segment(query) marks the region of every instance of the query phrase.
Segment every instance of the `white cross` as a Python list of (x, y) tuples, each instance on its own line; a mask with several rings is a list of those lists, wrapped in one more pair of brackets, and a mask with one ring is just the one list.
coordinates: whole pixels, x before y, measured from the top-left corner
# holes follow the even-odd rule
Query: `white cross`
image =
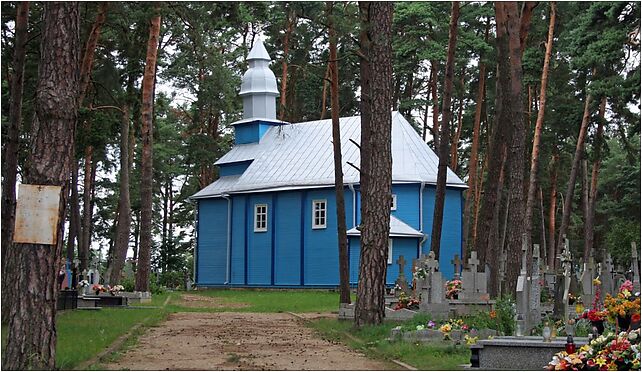
[(469, 261), (468, 259), (468, 264), (471, 271), (471, 272), (476, 273), (477, 273), (477, 266), (479, 265), (480, 261), (478, 260), (476, 251), (471, 251)]

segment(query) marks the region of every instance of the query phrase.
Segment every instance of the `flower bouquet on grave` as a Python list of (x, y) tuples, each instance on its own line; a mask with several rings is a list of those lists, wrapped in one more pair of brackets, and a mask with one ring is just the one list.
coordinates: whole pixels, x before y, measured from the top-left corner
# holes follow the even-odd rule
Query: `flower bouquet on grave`
[(458, 299), (458, 295), (462, 290), (462, 281), (458, 279), (454, 279), (450, 281), (447, 281), (445, 285), (446, 289), (446, 298), (449, 299), (453, 300), (454, 299)]
[(594, 299), (592, 303), (592, 308), (586, 311), (582, 312), (578, 319), (586, 319), (591, 322), (592, 327), (596, 329), (598, 334), (601, 335), (604, 331), (604, 322), (608, 316), (608, 312), (602, 309), (602, 305), (600, 302), (601, 293), (600, 292), (600, 286), (601, 282), (598, 278), (593, 279), (593, 284), (595, 288), (595, 294)]
[(419, 305), (420, 301), (416, 298), (411, 296), (406, 295), (405, 292), (400, 292), (398, 299), (398, 301), (393, 310), (398, 310), (406, 308), (407, 309), (411, 310), (415, 310), (419, 309)]
[(413, 279), (414, 281), (426, 279), (428, 275), (428, 273), (426, 269), (422, 268), (418, 268), (413, 274)]
[(629, 329), (634, 318), (639, 324), (640, 314), (640, 297), (632, 294), (633, 286), (630, 280), (626, 280), (621, 286), (617, 295), (614, 297), (607, 293), (604, 304), (608, 313), (608, 318), (610, 322), (617, 324), (620, 329), (625, 330)]
[(92, 291), (95, 292), (96, 295), (98, 295), (102, 292), (105, 292), (106, 290), (106, 288), (100, 284), (94, 284), (92, 287)]
[(118, 294), (119, 292), (124, 290), (124, 287), (121, 285), (116, 285), (112, 287), (108, 286), (107, 288), (111, 295), (114, 296)]
[(637, 330), (629, 332), (622, 332), (617, 335), (610, 333), (607, 335), (602, 335), (594, 339), (588, 344), (583, 346), (575, 353), (569, 354), (564, 351), (555, 354), (552, 360), (545, 368), (549, 370), (640, 370), (640, 331)]

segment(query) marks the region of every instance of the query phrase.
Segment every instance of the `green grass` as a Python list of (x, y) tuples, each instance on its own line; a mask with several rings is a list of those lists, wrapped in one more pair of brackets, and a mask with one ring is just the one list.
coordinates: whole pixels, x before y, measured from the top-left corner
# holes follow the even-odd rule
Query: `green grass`
[[(230, 304), (230, 307), (210, 308), (193, 308), (180, 306), (180, 296), (176, 296), (174, 301), (168, 305), (167, 309), (173, 312), (179, 311), (194, 312), (220, 312), (224, 311), (245, 312), (264, 312), (268, 313), (291, 312), (299, 313), (314, 312), (338, 312), (339, 296), (338, 292), (305, 290), (243, 290), (223, 290), (208, 290), (188, 293), (201, 296), (214, 297), (223, 304)], [(235, 307), (234, 304), (245, 304), (247, 307)]]
[(320, 319), (307, 323), (326, 339), (337, 342), (341, 342), (373, 358), (390, 360), (395, 359), (411, 365), (421, 370), (453, 370), (462, 369), (460, 365), (469, 363), (470, 357), (469, 347), (463, 345), (454, 346), (441, 343), (412, 343), (399, 341), (390, 342), (385, 339), (389, 336), (390, 329), (398, 325), (402, 325), (405, 323), (386, 323), (375, 326), (366, 326), (359, 329), (355, 329), (352, 322), (333, 319)]
[[(166, 309), (161, 308), (162, 304), (170, 294), (154, 295), (152, 303), (148, 304), (149, 309), (105, 308), (96, 311), (72, 310), (58, 312), (56, 323), (57, 334), (56, 365), (57, 369), (73, 369), (83, 362), (97, 355), (110, 345), (119, 337), (127, 333), (136, 323), (142, 323), (146, 326), (154, 325), (165, 319), (168, 313)], [(2, 331), (2, 345), (4, 349), (9, 328), (3, 324)]]

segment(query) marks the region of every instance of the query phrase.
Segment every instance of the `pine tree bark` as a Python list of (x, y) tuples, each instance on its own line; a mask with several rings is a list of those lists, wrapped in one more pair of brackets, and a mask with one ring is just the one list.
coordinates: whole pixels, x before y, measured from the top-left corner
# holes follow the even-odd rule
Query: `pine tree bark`
[(86, 95), (88, 91), (95, 54), (96, 47), (101, 33), (102, 26), (104, 25), (106, 18), (106, 14), (108, 6), (108, 2), (101, 2), (99, 6), (98, 12), (89, 34), (84, 53), (80, 73), (80, 82), (79, 107), (82, 107)]
[(557, 195), (558, 166), (559, 156), (554, 146), (554, 149), (551, 161), (550, 172), (550, 181), (551, 187), (549, 199), (548, 220), (548, 247), (547, 264), (550, 269), (555, 269), (557, 262), (556, 258), (559, 252), (556, 251), (556, 243), (555, 239), (556, 225)]
[[(562, 252), (563, 237), (566, 233), (570, 220), (570, 215), (572, 211), (572, 204), (578, 170), (583, 152), (590, 116), (590, 107), (592, 99), (592, 95), (587, 90), (585, 101), (583, 116), (578, 135), (575, 152), (569, 176), (566, 195), (567, 196), (564, 200), (563, 212), (557, 239), (557, 251)], [(595, 75), (595, 68), (593, 72), (593, 78)]]
[(437, 94), (438, 73), (439, 66), (437, 60), (431, 60), (431, 73), (432, 77), (431, 86), (432, 108), (433, 130), (432, 129), (433, 136), (433, 140), (435, 151), (438, 152), (439, 146), (439, 109), (438, 104), (439, 102)]
[[(486, 64), (480, 54), (479, 71), (479, 82), (476, 101), (473, 128), (473, 136), (471, 148), (471, 152), (468, 169), (468, 190), (466, 191), (465, 208), (465, 213), (468, 217), (468, 223), (470, 234), (470, 239), (465, 246), (475, 247), (476, 242), (477, 230), (476, 207), (473, 201), (476, 198), (478, 186), (478, 171), (480, 139), (481, 119), (483, 105), (485, 96), (486, 84)], [(485, 40), (487, 43), (490, 27), (490, 18), (487, 22), (485, 32)]]
[(509, 289), (509, 294), (514, 294), (520, 269), (522, 241), (524, 233), (525, 219), (524, 176), (526, 133), (523, 111), (522, 74), (520, 32), (520, 20), (516, 2), (506, 2), (502, 4), (507, 17), (508, 50), (510, 58), (504, 61), (500, 60), (500, 63), (509, 63), (510, 72), (509, 99), (507, 108), (513, 128), (510, 145), (508, 149), (507, 166), (508, 195), (510, 202), (509, 219), (506, 251), (507, 251), (506, 289)]
[(76, 243), (78, 241), (80, 226), (80, 216), (78, 186), (78, 161), (74, 158), (72, 165), (72, 171), (70, 185), (71, 191), (70, 189), (69, 212), (69, 232), (67, 238), (67, 259), (70, 263), (74, 259)]
[(594, 159), (591, 172), (591, 179), (587, 189), (587, 199), (586, 216), (584, 230), (584, 238), (585, 242), (584, 253), (584, 263), (587, 263), (590, 256), (594, 249), (594, 222), (597, 193), (597, 186), (602, 153), (603, 141), (603, 135), (605, 120), (605, 112), (607, 100), (606, 97), (602, 97), (599, 108), (598, 117), (598, 124), (596, 132), (595, 142)]
[(17, 5), (15, 25), (14, 57), (12, 63), (14, 72), (11, 79), (9, 114), (9, 126), (7, 130), (7, 138), (3, 155), (3, 166), (1, 210), (1, 217), (2, 223), (1, 234), (2, 284), (2, 320), (6, 323), (9, 312), (9, 300), (13, 297), (9, 294), (11, 278), (6, 274), (7, 253), (11, 248), (14, 227), (16, 196), (15, 189), (17, 177), (18, 159), (19, 135), (22, 119), (22, 108), (25, 62), (29, 12), (29, 2), (25, 1)]
[(109, 282), (111, 286), (119, 284), (129, 245), (130, 230), (131, 224), (131, 210), (129, 190), (129, 141), (130, 111), (129, 104), (125, 103), (122, 108), (122, 113), (120, 133), (120, 176), (118, 210), (118, 220), (116, 228), (116, 236), (114, 250), (114, 255), (111, 259), (111, 266), (109, 269)]
[(435, 255), (435, 259), (439, 260), (440, 254), (440, 247), (445, 199), (447, 171), (449, 160), (449, 144), (450, 130), (449, 125), (452, 115), (451, 104), (455, 58), (455, 52), (457, 40), (457, 26), (459, 15), (459, 2), (452, 1), (451, 16), (449, 28), (449, 36), (444, 85), (444, 89), (442, 101), (442, 118), (439, 135), (439, 158), (434, 210), (433, 215), (433, 222), (431, 236), (431, 250)]
[(359, 2), (361, 22), (360, 45), (361, 64), (360, 68), (361, 84), (361, 163), (360, 182), (362, 203), (361, 208), (362, 223), (360, 268), (355, 311), (355, 325), (380, 324), (384, 317), (384, 299), (388, 250), (392, 172), (391, 136), (392, 78), (392, 28), (393, 4), (388, 2)]
[(142, 86), (141, 133), (142, 145), (141, 168), (141, 213), (140, 244), (136, 274), (135, 291), (148, 292), (150, 285), (152, 234), (152, 181), (153, 173), (152, 167), (153, 115), (155, 76), (161, 17), (160, 12), (160, 5), (156, 3), (155, 8), (155, 15), (151, 20), (148, 39), (146, 60)]
[(344, 190), (342, 166), (341, 138), (339, 116), (339, 79), (337, 53), (337, 35), (332, 10), (335, 2), (328, 2), (326, 8), (329, 43), (329, 62), (331, 82), (331, 106), (332, 128), (332, 136), (334, 160), (335, 187), (337, 222), (337, 231), (339, 255), (339, 273), (340, 283), (339, 287), (340, 303), (350, 303), (349, 268), (349, 264), (348, 247)]
[(546, 104), (546, 94), (550, 61), (552, 50), (556, 12), (556, 2), (551, 2), (548, 36), (541, 78), (539, 101), (539, 106), (534, 133), (529, 179), (529, 183), (527, 195), (525, 217), (525, 232), (527, 240), (527, 249), (526, 256), (528, 260), (527, 267), (527, 275), (530, 275), (532, 271), (532, 240), (533, 218), (533, 210), (535, 202), (537, 186), (537, 177), (539, 165), (539, 154), (541, 138), (543, 127)]
[[(85, 148), (84, 159), (83, 195), (83, 210), (81, 222), (81, 226), (79, 244), (79, 249), (80, 270), (81, 272), (88, 269), (89, 254), (91, 239), (90, 228), (91, 230), (92, 211), (92, 195), (91, 191), (92, 187), (92, 180), (93, 146), (89, 145)], [(89, 120), (86, 124), (86, 128), (91, 128), (91, 123)]]
[(56, 278), (63, 249), (63, 235), (67, 193), (73, 155), (75, 126), (77, 113), (79, 46), (79, 6), (77, 2), (52, 2), (44, 4), (44, 22), (41, 44), (38, 83), (36, 93), (36, 119), (32, 125), (31, 149), (24, 177), (25, 184), (61, 186), (57, 231), (57, 241), (54, 245), (14, 243), (7, 253), (7, 269), (12, 271), (11, 293), (14, 297), (10, 303), (7, 344), (2, 356), (2, 368), (6, 370), (17, 370), (32, 369), (51, 370), (55, 368), (56, 332), (55, 320), (58, 289)]
[[(462, 68), (462, 71), (460, 79), (460, 84), (462, 93), (459, 101), (459, 105), (457, 119), (457, 128), (454, 136), (450, 146), (450, 167), (452, 171), (456, 173), (458, 166), (458, 152), (457, 152), (462, 130), (463, 122), (463, 117), (464, 95), (465, 86), (464, 82), (465, 74), (465, 68)], [(467, 257), (464, 254), (463, 257)]]
[(294, 25), (296, 21), (296, 14), (293, 8), (291, 8), (286, 17), (286, 28), (283, 41), (283, 51), (282, 70), (280, 100), (279, 120), (285, 120), (286, 116), (287, 100), (288, 65), (287, 61), (290, 47), (290, 37), (293, 31)]

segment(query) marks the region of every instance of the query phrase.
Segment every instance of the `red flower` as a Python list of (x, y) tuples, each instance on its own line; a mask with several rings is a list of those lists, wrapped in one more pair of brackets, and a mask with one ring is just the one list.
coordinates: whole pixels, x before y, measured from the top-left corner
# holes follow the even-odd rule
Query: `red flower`
[(641, 315), (639, 314), (633, 314), (631, 317), (631, 322), (634, 323), (640, 322), (641, 318)]

